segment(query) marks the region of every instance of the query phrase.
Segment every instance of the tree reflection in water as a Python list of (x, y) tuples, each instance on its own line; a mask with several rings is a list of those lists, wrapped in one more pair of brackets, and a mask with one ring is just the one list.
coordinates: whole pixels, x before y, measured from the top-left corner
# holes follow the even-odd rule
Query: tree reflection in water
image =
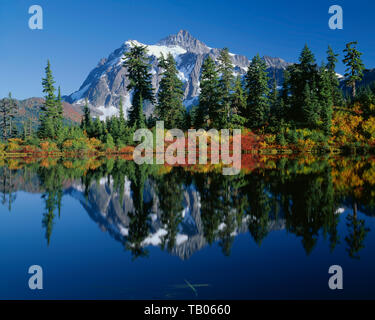
[[(46, 240), (50, 243), (56, 216), (60, 217), (64, 193), (74, 185), (79, 184), (87, 201), (96, 202), (90, 195), (95, 187), (101, 193), (99, 186), (104, 183), (112, 198), (116, 197), (118, 204), (111, 209), (119, 218), (127, 231), (118, 237), (123, 243), (126, 250), (130, 250), (134, 258), (148, 256), (147, 245), (157, 243), (164, 250), (172, 252), (187, 239), (179, 233), (190, 223), (189, 230), (195, 230), (198, 248), (203, 242), (209, 245), (217, 242), (225, 255), (229, 256), (236, 235), (248, 231), (259, 247), (273, 229), (282, 228), (300, 238), (306, 254), (311, 254), (320, 236), (328, 239), (331, 252), (341, 243), (338, 228), (342, 207), (349, 208), (351, 212), (346, 216), (347, 234), (343, 235), (349, 256), (358, 259), (365, 244), (369, 230), (361, 217), (363, 213), (371, 217), (374, 212), (375, 160), (371, 158), (314, 158), (310, 156), (301, 159), (271, 157), (262, 159), (255, 168), (242, 170), (240, 174), (233, 176), (223, 176), (219, 167), (169, 167), (153, 165), (137, 165), (131, 161), (119, 159), (43, 159), (29, 163), (21, 159), (11, 159), (0, 168), (0, 188), (3, 207), (11, 211), (18, 190), (41, 193), (45, 206), (42, 219)], [(126, 192), (130, 195), (131, 203), (125, 198)], [(155, 229), (156, 220), (159, 230)]]

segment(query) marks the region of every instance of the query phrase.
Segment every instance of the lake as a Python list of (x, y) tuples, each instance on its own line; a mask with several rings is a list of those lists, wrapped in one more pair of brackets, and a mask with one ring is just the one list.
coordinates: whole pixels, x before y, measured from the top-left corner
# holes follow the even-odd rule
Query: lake
[[(375, 268), (375, 159), (371, 157), (315, 157), (307, 155), (298, 157), (264, 156), (247, 156), (240, 175), (222, 176), (220, 166), (194, 166), (174, 167), (158, 165), (137, 165), (133, 162), (119, 158), (65, 159), (8, 159), (0, 163), (0, 249), (1, 253), (0, 280), (0, 299), (310, 299), (375, 298), (375, 280), (372, 273)], [(343, 290), (330, 290), (328, 268), (337, 264), (343, 268)], [(28, 269), (33, 264), (43, 268), (43, 290), (30, 290)]]

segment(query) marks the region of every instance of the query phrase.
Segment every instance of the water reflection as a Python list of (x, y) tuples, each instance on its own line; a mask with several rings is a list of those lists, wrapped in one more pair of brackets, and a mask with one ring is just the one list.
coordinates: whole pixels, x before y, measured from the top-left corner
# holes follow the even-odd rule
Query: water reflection
[[(10, 159), (0, 167), (1, 211), (12, 211), (12, 205), (17, 199), (17, 191), (40, 193), (45, 205), (41, 217), (47, 243), (53, 242), (53, 228), (64, 204), (63, 195), (69, 195), (78, 200), (93, 220), (132, 253), (134, 259), (150, 255), (148, 249), (152, 245), (185, 259), (205, 246), (218, 242), (224, 255), (230, 256), (234, 238), (240, 233), (249, 232), (257, 245), (261, 247), (264, 240), (272, 230), (284, 230), (297, 236), (307, 255), (313, 252), (319, 238), (327, 239), (332, 253), (339, 242), (345, 244), (348, 255), (352, 258), (359, 259), (361, 250), (365, 247), (366, 237), (370, 230), (357, 212), (372, 216), (374, 212), (375, 185), (375, 160), (369, 157), (349, 158), (315, 158), (311, 157), (285, 158), (270, 157), (257, 160), (257, 165), (244, 168), (240, 174), (235, 176), (223, 176), (219, 167), (170, 167), (151, 165), (137, 165), (130, 161), (122, 159), (42, 159), (35, 161), (20, 159)], [(346, 217), (347, 233), (339, 235), (338, 226), (344, 207), (351, 210)]]

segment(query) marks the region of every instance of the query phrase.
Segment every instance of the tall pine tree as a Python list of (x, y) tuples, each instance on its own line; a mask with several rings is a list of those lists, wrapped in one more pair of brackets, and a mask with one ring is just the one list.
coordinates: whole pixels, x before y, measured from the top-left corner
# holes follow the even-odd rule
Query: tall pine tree
[(219, 76), (217, 71), (216, 66), (212, 58), (209, 55), (205, 60), (202, 66), (202, 71), (200, 81), (200, 88), (201, 90), (199, 98), (199, 103), (195, 118), (196, 120), (195, 126), (197, 127), (210, 128), (214, 127), (218, 118), (220, 105), (220, 97)]
[(59, 85), (58, 90), (58, 95), (56, 100), (56, 104), (55, 119), (54, 121), (56, 134), (59, 134), (63, 126), (63, 107), (61, 95), (61, 90)]
[(55, 120), (58, 114), (55, 92), (54, 81), (51, 69), (50, 61), (48, 59), (47, 65), (45, 69), (46, 75), (42, 80), (43, 91), (46, 95), (45, 96), (45, 101), (41, 109), (39, 135), (42, 138), (55, 138), (56, 136)]
[(234, 128), (243, 127), (246, 122), (246, 118), (242, 116), (244, 114), (246, 107), (246, 98), (244, 92), (242, 80), (242, 76), (238, 75), (235, 80), (233, 92), (230, 97), (231, 99), (230, 112), (230, 116), (229, 127)]
[(284, 81), (283, 95), (284, 105), (288, 110), (287, 115), (290, 120), (294, 121), (294, 124), (301, 126), (314, 127), (319, 116), (319, 100), (317, 94), (318, 88), (317, 83), (319, 80), (319, 71), (313, 54), (306, 44), (305, 45), (299, 58), (299, 63), (291, 65), (287, 68), (288, 76)]
[(93, 123), (90, 110), (88, 104), (88, 102), (87, 97), (85, 100), (84, 113), (83, 117), (81, 121), (81, 129), (87, 132), (88, 136), (90, 136), (92, 135)]
[(169, 129), (176, 128), (180, 128), (184, 126), (184, 118), (185, 110), (183, 104), (183, 100), (184, 94), (182, 81), (178, 77), (178, 72), (176, 67), (176, 63), (172, 55), (169, 52), (166, 58), (162, 54), (158, 61), (159, 62), (158, 67), (164, 70), (162, 71), (158, 95), (158, 103), (155, 109), (158, 119), (164, 121), (165, 128)]
[(326, 135), (329, 135), (331, 131), (331, 127), (333, 110), (333, 103), (335, 96), (335, 91), (334, 87), (335, 83), (332, 78), (332, 71), (323, 63), (320, 69), (319, 76), (319, 90), (320, 112), (320, 117), (322, 125), (321, 125)]
[(343, 99), (342, 92), (339, 86), (339, 82), (335, 69), (336, 69), (336, 65), (338, 61), (338, 54), (335, 54), (331, 47), (329, 45), (327, 52), (327, 70), (329, 74), (332, 101), (335, 106), (339, 106), (343, 104)]
[(217, 126), (223, 128), (227, 128), (231, 120), (231, 93), (233, 89), (234, 76), (233, 75), (233, 65), (230, 57), (228, 48), (223, 48), (220, 52), (218, 59), (219, 63), (218, 71), (220, 75), (220, 79), (219, 84), (221, 97), (220, 98), (220, 102), (219, 117), (217, 120)]
[(347, 67), (345, 72), (346, 82), (348, 86), (352, 88), (352, 96), (355, 97), (356, 95), (356, 82), (361, 81), (363, 76), (364, 65), (361, 58), (362, 55), (363, 54), (356, 49), (357, 41), (349, 42), (346, 46), (344, 53), (346, 53), (343, 62)]
[(266, 121), (268, 120), (270, 104), (269, 95), (270, 91), (268, 85), (269, 79), (266, 70), (266, 64), (260, 57), (258, 53), (252, 60), (249, 66), (248, 71), (245, 77), (245, 85), (247, 97), (246, 113), (247, 123), (251, 129), (257, 129), (265, 125)]
[(147, 55), (147, 47), (141, 45), (133, 44), (129, 52), (125, 52), (124, 62), (123, 65), (127, 70), (127, 75), (130, 82), (127, 88), (128, 91), (133, 90), (132, 106), (129, 111), (129, 125), (133, 127), (140, 128), (145, 127), (145, 116), (143, 112), (143, 102), (148, 101), (154, 104), (155, 100), (152, 84), (152, 75), (150, 71), (151, 70), (150, 59)]
[(17, 106), (11, 95), (11, 93), (9, 93), (8, 98), (3, 98), (5, 99), (0, 100), (0, 130), (2, 138), (5, 142), (8, 138), (11, 138), (15, 136), (15, 129), (14, 131), (15, 125), (14, 120), (17, 110), (16, 111)]

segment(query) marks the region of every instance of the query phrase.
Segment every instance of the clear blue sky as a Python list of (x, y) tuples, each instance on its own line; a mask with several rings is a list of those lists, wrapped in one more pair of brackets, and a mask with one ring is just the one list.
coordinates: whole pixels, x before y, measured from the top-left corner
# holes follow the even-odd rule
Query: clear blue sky
[[(297, 60), (303, 46), (306, 42), (314, 52), (319, 63), (325, 58), (325, 53), (328, 43), (341, 54), (346, 42), (357, 40), (367, 68), (375, 68), (375, 1), (366, 0), (348, 1), (329, 1), (325, 0), (305, 1), (296, 0), (282, 1), (234, 0), (230, 1), (216, 0), (13, 0), (0, 0), (0, 98), (11, 91), (14, 97), (22, 99), (33, 96), (42, 96), (41, 79), (47, 59), (51, 60), (52, 68), (57, 84), (61, 86), (63, 94), (69, 94), (79, 88), (87, 75), (102, 57), (106, 57), (128, 39), (135, 39), (147, 44), (154, 43), (168, 35), (184, 29), (211, 47), (229, 47), (232, 52), (251, 57), (255, 54), (277, 56), (292, 62)], [(329, 30), (328, 25), (328, 7), (334, 4), (342, 5), (344, 12), (344, 30)], [(29, 16), (28, 9), (33, 4), (41, 5), (44, 11), (44, 30), (29, 30), (28, 25)], [(343, 73), (344, 67), (340, 64), (337, 71)]]

